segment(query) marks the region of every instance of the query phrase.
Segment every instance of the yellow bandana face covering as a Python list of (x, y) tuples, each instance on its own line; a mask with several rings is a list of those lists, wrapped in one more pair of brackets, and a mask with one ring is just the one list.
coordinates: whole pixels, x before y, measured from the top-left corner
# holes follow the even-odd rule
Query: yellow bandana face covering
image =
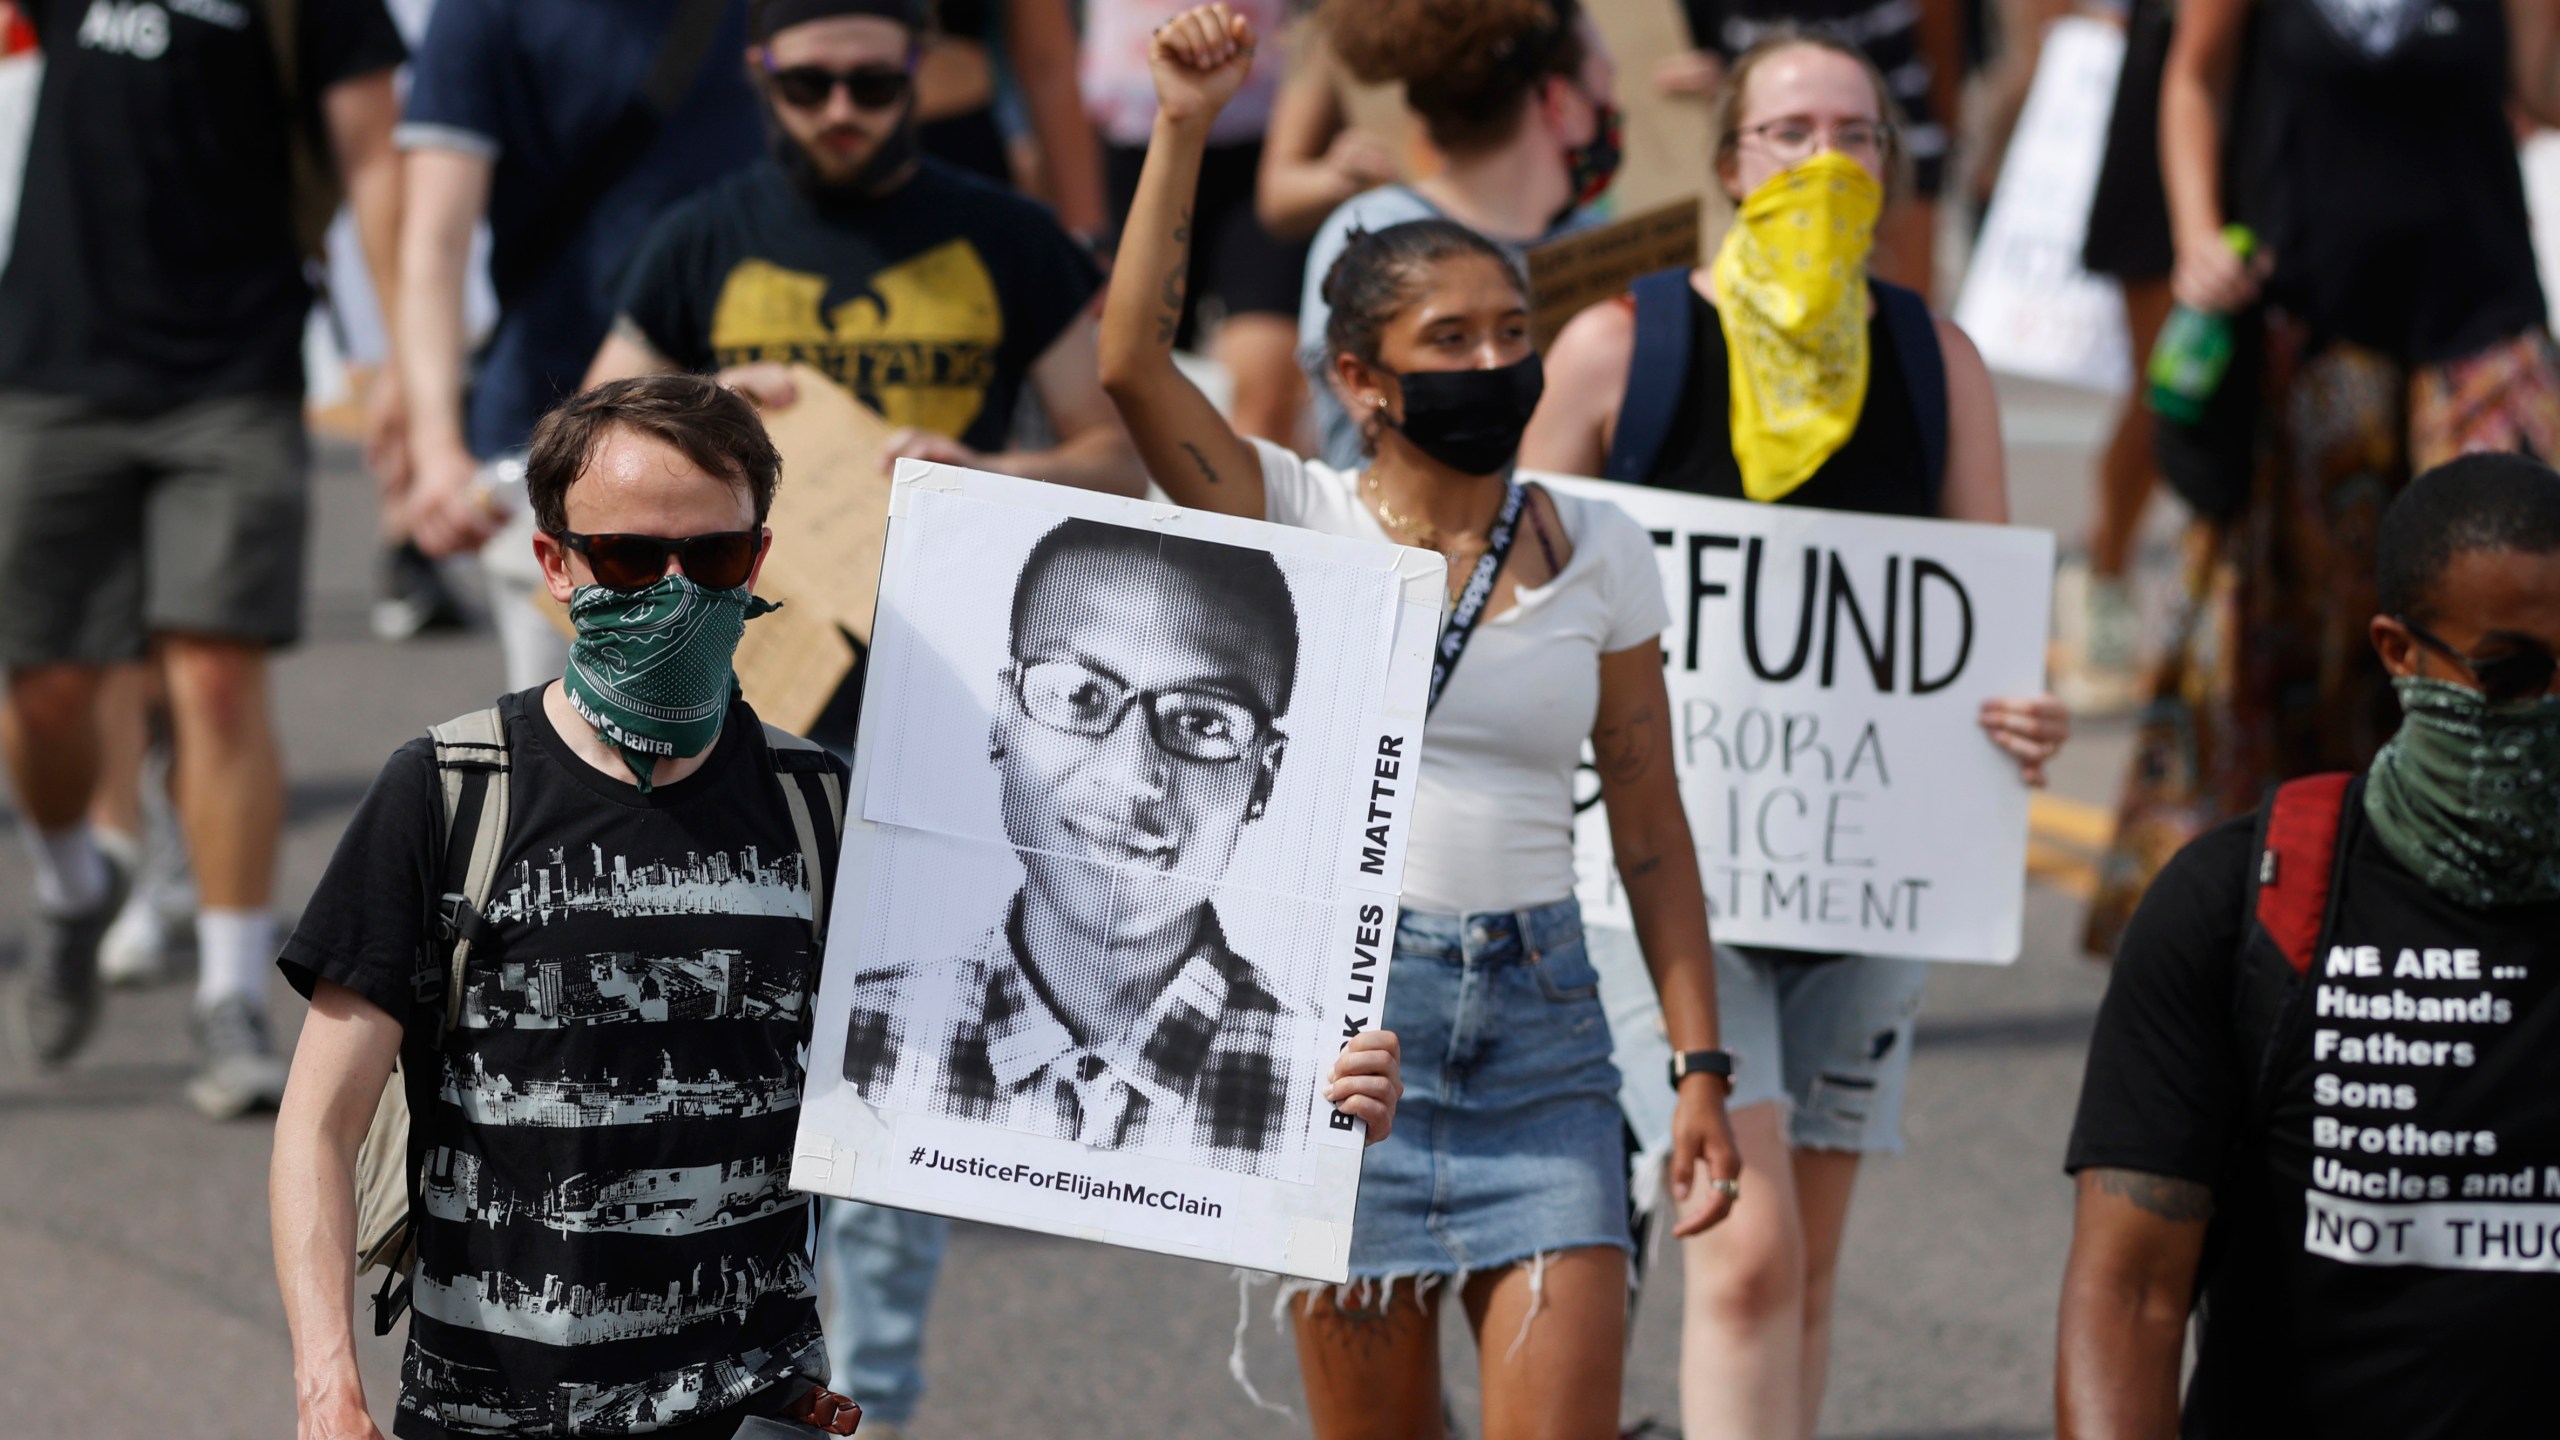
[(1870, 365), (1866, 264), (1882, 202), (1882, 187), (1863, 167), (1837, 151), (1825, 150), (1764, 182), (1744, 200), (1712, 266), (1729, 365), (1731, 443), (1747, 498), (1761, 502), (1777, 501), (1807, 481), (1856, 429), (1868, 385)]

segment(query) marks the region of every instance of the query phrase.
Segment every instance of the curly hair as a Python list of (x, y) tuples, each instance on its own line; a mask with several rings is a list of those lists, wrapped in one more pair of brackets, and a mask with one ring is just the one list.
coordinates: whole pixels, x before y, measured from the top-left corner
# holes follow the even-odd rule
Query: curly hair
[(1365, 83), (1403, 82), (1408, 106), (1422, 118), (1433, 145), (1449, 153), (1479, 151), (1506, 143), (1518, 130), (1533, 94), (1547, 78), (1578, 76), (1588, 56), (1578, 25), (1580, 0), (1326, 0), (1321, 15), (1324, 30), (1347, 70)]

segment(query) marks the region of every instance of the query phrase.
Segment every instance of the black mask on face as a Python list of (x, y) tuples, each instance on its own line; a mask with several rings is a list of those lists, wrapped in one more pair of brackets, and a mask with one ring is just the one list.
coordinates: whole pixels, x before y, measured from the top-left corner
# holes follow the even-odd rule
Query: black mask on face
[(1606, 101), (1594, 101), (1594, 134), (1586, 143), (1568, 148), (1565, 156), (1576, 207), (1591, 204), (1605, 192), (1617, 173), (1623, 158), (1623, 117), (1615, 105)]
[(1526, 427), (1544, 390), (1541, 359), (1534, 351), (1517, 363), (1499, 368), (1398, 373), (1404, 401), (1403, 422), (1387, 421), (1426, 455), (1466, 475), (1491, 475), (1502, 471), (1514, 462)]
[(803, 145), (774, 119), (769, 121), (774, 160), (798, 191), (821, 204), (859, 203), (876, 199), (895, 189), (920, 153), (912, 100), (897, 123), (853, 176), (836, 182), (823, 176)]

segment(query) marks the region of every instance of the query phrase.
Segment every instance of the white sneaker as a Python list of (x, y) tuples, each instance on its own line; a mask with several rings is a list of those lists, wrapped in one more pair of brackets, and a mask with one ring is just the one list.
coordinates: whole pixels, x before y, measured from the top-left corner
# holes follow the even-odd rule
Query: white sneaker
[(167, 977), (169, 969), (169, 934), (149, 895), (138, 892), (129, 898), (101, 940), (98, 962), (99, 977), (110, 986), (137, 987), (154, 984)]
[(2147, 678), (2140, 654), (2141, 614), (2131, 585), (2126, 579), (2095, 577), (2084, 558), (2065, 560), (2057, 571), (2054, 593), (2056, 636), (2055, 692), (2073, 712), (2088, 718), (2129, 714), (2144, 704)]

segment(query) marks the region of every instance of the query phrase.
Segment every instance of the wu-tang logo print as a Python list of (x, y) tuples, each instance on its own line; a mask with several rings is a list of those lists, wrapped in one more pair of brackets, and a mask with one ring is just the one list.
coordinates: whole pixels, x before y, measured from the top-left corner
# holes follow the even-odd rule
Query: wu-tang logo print
[(733, 269), (724, 284), (712, 319), (711, 341), (720, 366), (767, 361), (809, 363), (848, 387), (892, 423), (959, 437), (977, 419), (995, 375), (995, 356), (1003, 338), (1002, 314), (994, 282), (973, 244), (959, 238), (874, 273), (859, 287), (830, 293), (830, 279), (750, 258)]

